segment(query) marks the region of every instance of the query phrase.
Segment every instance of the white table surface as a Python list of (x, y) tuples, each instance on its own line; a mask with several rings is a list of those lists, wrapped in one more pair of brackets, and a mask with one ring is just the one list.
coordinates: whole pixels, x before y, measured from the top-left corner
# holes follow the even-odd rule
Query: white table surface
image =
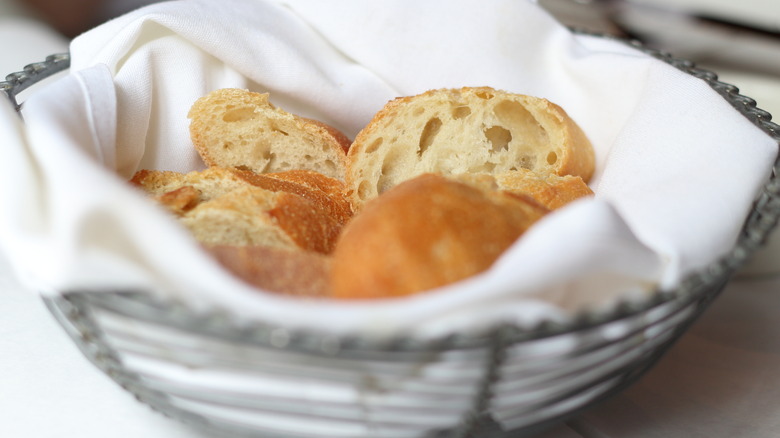
[[(729, 437), (762, 438), (780, 437), (780, 275), (756, 275), (755, 272), (780, 272), (780, 237), (751, 265), (751, 274), (736, 278), (707, 312), (649, 373), (626, 391), (564, 423), (542, 434), (537, 438), (650, 438)], [(134, 399), (88, 361), (60, 328), (35, 293), (24, 289), (11, 274), (4, 256), (0, 254), (0, 425), (0, 437), (161, 438), (197, 438), (205, 435), (158, 414)], [(5, 42), (0, 51), (0, 74), (16, 71), (26, 64), (44, 59), (46, 55), (66, 50), (68, 44), (44, 25), (8, 8), (7, 0), (0, 0), (0, 42)], [(758, 99), (761, 106), (780, 115), (780, 78), (755, 78), (729, 72), (721, 77), (740, 86), (744, 93)]]

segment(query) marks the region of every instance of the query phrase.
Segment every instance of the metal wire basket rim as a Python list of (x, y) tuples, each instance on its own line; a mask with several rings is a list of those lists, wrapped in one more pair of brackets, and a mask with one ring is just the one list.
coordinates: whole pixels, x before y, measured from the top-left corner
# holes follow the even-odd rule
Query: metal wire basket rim
[[(676, 301), (680, 307), (696, 299), (711, 286), (725, 280), (753, 254), (764, 243), (775, 226), (780, 215), (780, 182), (777, 177), (780, 172), (780, 156), (774, 163), (771, 177), (765, 185), (733, 249), (705, 268), (686, 277), (677, 288), (666, 290), (657, 289), (644, 300), (619, 301), (609, 309), (597, 311), (586, 311), (574, 316), (570, 322), (545, 321), (529, 327), (499, 321), (493, 326), (474, 332), (457, 332), (430, 339), (420, 339), (410, 334), (401, 334), (392, 338), (371, 338), (359, 333), (352, 336), (336, 335), (330, 336), (342, 345), (360, 345), (364, 348), (385, 348), (389, 345), (425, 347), (440, 349), (485, 345), (485, 341), (493, 339), (514, 340), (538, 339), (577, 331), (632, 317), (661, 305)], [(619, 41), (705, 81), (738, 111), (766, 133), (780, 146), (780, 127), (771, 121), (771, 114), (757, 107), (754, 99), (740, 94), (736, 86), (719, 81), (715, 73), (698, 67), (690, 60), (674, 58), (671, 54), (648, 47), (641, 42), (581, 29), (572, 29), (578, 34)], [(61, 296), (75, 304), (81, 301), (77, 296), (86, 297), (109, 294), (130, 296), (158, 308), (165, 315), (187, 315), (182, 324), (193, 327), (213, 327), (216, 333), (223, 331), (238, 333), (246, 331), (248, 327), (232, 324), (229, 312), (219, 309), (206, 313), (196, 313), (190, 309), (185, 301), (158, 297), (143, 291), (99, 291), (72, 290), (59, 292)], [(50, 55), (45, 62), (27, 65), (23, 71), (8, 75), (5, 82), (0, 82), (0, 89), (16, 105), (16, 95), (46, 76), (69, 68), (69, 53)], [(285, 327), (253, 320), (252, 328), (286, 332), (289, 344), (308, 351), (307, 343), (298, 341), (313, 338), (322, 338), (323, 334), (309, 330)], [(143, 320), (145, 316), (135, 314), (137, 318)], [(318, 345), (315, 352), (321, 352)]]

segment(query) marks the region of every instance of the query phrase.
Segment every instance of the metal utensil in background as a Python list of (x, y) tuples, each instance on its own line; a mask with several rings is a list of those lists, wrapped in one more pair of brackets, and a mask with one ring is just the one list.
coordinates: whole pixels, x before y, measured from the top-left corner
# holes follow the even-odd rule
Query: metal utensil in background
[[(694, 60), (700, 64), (780, 77), (780, 1), (767, 8), (757, 9), (750, 14), (727, 16), (723, 9), (705, 7), (697, 5), (656, 0), (539, 0), (539, 4), (566, 25), (588, 29), (636, 39), (651, 47), (672, 53), (676, 56)], [(771, 18), (761, 20), (749, 18), (760, 16)]]

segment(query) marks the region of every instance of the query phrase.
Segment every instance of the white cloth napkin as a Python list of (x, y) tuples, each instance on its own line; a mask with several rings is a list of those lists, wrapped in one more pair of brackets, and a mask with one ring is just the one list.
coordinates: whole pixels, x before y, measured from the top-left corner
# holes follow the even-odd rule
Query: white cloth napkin
[[(1, 105), (0, 134), (7, 140), (6, 155), (0, 162), (0, 200), (6, 209), (0, 220), (0, 243), (12, 257), (15, 268), (48, 294), (77, 289), (112, 290), (137, 288), (184, 300), (199, 310), (226, 308), (238, 318), (334, 332), (409, 333), (428, 336), (491, 325), (501, 318), (528, 325), (544, 319), (564, 319), (581, 309), (613, 305), (619, 299), (649, 293), (654, 286), (672, 287), (685, 275), (715, 260), (733, 244), (756, 193), (768, 174), (778, 147), (703, 82), (613, 40), (573, 35), (532, 2), (512, 0), (396, 0), (379, 3), (356, 0), (220, 1), (192, 0), (160, 3), (120, 17), (78, 37), (71, 45), (71, 75), (33, 94), (25, 103), (23, 125), (7, 105)], [(434, 88), (484, 85), (544, 97), (562, 106), (583, 128), (597, 150), (596, 198), (579, 201), (548, 216), (517, 242), (490, 271), (468, 280), (407, 299), (369, 302), (302, 302), (249, 288), (219, 267), (173, 219), (124, 181), (140, 168), (186, 171), (203, 168), (188, 138), (187, 110), (197, 98), (218, 87), (241, 87), (271, 93), (272, 101), (287, 110), (331, 123), (353, 137), (388, 99)]]

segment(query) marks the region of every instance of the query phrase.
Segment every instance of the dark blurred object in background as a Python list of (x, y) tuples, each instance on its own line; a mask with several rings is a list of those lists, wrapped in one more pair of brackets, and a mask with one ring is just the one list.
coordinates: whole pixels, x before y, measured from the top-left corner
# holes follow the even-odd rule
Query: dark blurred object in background
[(60, 0), (15, 0), (33, 12), (67, 38), (72, 38), (101, 23), (137, 8), (156, 2), (156, 0), (70, 0), (66, 1)]
[(780, 0), (755, 0), (735, 2), (730, 0), (539, 0), (539, 4), (563, 23), (572, 27), (639, 40), (647, 45), (702, 64), (780, 77)]

